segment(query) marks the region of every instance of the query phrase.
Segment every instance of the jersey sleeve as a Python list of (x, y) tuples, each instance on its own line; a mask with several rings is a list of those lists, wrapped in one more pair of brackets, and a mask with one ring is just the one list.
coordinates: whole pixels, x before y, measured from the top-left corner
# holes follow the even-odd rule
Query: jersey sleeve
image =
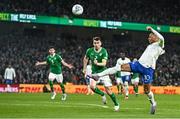
[(126, 59), (128, 59), (128, 63), (132, 61), (128, 58)]
[(121, 62), (121, 58), (119, 58), (116, 63), (116, 65), (119, 65), (123, 62)]
[(51, 63), (49, 61), (49, 57), (47, 57), (46, 60), (47, 64)]
[(163, 48), (164, 48), (164, 38), (160, 33), (153, 29), (152, 28), (152, 32), (159, 38), (159, 46)]
[(6, 67), (4, 75), (4, 79), (6, 79), (7, 75), (7, 69)]
[(58, 60), (61, 62), (63, 60), (61, 56), (62, 55), (57, 55)]
[(90, 48), (88, 48), (85, 55), (88, 59), (90, 56)]
[(108, 59), (108, 55), (107, 50), (104, 50), (103, 57), (103, 59), (107, 60)]

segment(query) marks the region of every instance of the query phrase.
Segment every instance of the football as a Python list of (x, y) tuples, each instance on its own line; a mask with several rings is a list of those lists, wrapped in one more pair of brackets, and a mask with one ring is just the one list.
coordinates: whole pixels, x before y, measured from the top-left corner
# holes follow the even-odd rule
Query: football
[(72, 13), (75, 15), (81, 15), (83, 12), (83, 8), (80, 4), (76, 4), (74, 5), (73, 5), (72, 9)]

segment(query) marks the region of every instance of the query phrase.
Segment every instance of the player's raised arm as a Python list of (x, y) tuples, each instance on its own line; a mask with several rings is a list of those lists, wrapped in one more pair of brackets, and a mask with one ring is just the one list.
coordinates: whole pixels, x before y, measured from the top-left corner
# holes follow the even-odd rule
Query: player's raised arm
[(37, 61), (39, 62), (36, 62), (35, 66), (44, 65), (48, 64), (47, 63), (46, 61), (41, 62)]
[(147, 30), (148, 30), (155, 34), (160, 40), (164, 40), (164, 37), (158, 32), (151, 27), (149, 26), (147, 26)]
[(70, 69), (74, 68), (74, 66), (65, 62), (66, 61), (62, 60), (62, 64)]
[(149, 26), (148, 25), (146, 29), (152, 32), (158, 39), (159, 44), (163, 49), (164, 47), (164, 37), (158, 32), (151, 27)]

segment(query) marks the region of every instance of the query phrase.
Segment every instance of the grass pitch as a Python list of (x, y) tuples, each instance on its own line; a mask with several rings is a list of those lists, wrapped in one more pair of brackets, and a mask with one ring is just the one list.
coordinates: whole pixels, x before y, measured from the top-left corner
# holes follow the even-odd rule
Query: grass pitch
[(155, 115), (149, 115), (150, 108), (150, 104), (147, 99), (146, 95), (140, 95), (137, 97), (131, 94), (128, 100), (124, 100), (124, 97), (121, 95), (117, 95), (118, 99), (120, 103), (120, 111), (115, 113), (113, 109), (114, 105), (108, 96), (107, 97), (108, 101), (108, 105), (103, 105), (102, 102), (101, 97), (95, 94), (94, 95), (72, 94), (68, 94), (67, 101), (61, 101), (61, 94), (57, 94), (56, 99), (51, 101), (50, 97), (50, 93), (32, 93), (34, 94), (28, 93), (0, 93), (0, 118), (105, 118), (109, 119), (114, 118), (180, 118), (180, 95), (155, 95), (157, 103), (157, 111)]

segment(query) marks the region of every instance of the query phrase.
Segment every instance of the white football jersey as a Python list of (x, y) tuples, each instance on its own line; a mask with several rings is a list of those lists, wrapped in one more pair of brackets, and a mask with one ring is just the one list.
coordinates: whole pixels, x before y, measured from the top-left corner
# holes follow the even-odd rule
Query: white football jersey
[(138, 61), (139, 61), (140, 64), (147, 68), (152, 67), (150, 68), (155, 69), (156, 65), (156, 62), (159, 56), (165, 53), (164, 49), (163, 51), (164, 45), (164, 40), (163, 36), (156, 31), (154, 30), (151, 31), (158, 36), (159, 40), (159, 41), (148, 45), (147, 47), (141, 56)]
[(12, 68), (6, 68), (5, 71), (4, 75), (4, 79), (7, 79), (12, 80), (16, 77), (15, 70)]
[[(131, 62), (129, 58), (125, 57), (124, 61), (122, 58), (120, 58), (117, 60), (117, 64), (122, 64), (120, 65), (125, 64), (126, 64), (130, 62)], [(130, 72), (127, 72), (121, 71), (121, 76), (125, 76), (130, 75)]]

